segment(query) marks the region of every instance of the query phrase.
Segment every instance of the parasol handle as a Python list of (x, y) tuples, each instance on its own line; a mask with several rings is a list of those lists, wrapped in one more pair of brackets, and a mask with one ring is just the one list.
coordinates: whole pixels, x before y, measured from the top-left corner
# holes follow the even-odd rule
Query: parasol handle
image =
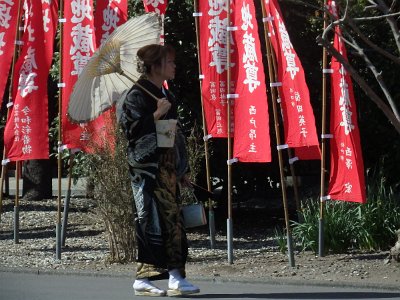
[(158, 101), (159, 100), (161, 100), (157, 97), (147, 89), (140, 84), (131, 77), (125, 74), (124, 71), (121, 70), (119, 73), (121, 75), (125, 77), (130, 80), (144, 91), (153, 98)]

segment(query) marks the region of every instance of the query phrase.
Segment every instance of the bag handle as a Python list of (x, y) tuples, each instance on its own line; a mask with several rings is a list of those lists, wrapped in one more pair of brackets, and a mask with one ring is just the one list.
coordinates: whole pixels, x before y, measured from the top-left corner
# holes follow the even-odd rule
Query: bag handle
[(193, 186), (191, 186), (189, 187), (188, 185), (187, 189), (188, 189), (195, 200), (193, 203), (193, 204), (197, 204), (201, 203), (201, 200), (200, 202), (194, 192), (194, 190), (195, 190)]

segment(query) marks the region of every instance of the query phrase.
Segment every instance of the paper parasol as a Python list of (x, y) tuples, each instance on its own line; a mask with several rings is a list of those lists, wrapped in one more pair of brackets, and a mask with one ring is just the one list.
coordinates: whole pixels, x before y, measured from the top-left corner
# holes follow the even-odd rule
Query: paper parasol
[(69, 100), (68, 109), (69, 118), (73, 121), (79, 123), (85, 123), (95, 119), (103, 112), (111, 108), (114, 103), (119, 100), (125, 91), (131, 88), (140, 75), (137, 72), (137, 59), (136, 52), (142, 47), (151, 44), (159, 44), (161, 28), (160, 20), (157, 14), (153, 13), (149, 13), (136, 17), (130, 19), (125, 23), (117, 28), (102, 44), (95, 52), (86, 65), (79, 76)]

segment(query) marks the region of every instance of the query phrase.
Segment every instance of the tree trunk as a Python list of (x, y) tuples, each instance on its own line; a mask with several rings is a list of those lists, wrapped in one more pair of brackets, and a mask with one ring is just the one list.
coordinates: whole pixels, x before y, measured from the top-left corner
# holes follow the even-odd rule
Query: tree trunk
[(24, 162), (23, 183), (23, 198), (26, 200), (39, 200), (48, 199), (52, 197), (52, 174), (50, 164), (50, 160), (30, 160)]

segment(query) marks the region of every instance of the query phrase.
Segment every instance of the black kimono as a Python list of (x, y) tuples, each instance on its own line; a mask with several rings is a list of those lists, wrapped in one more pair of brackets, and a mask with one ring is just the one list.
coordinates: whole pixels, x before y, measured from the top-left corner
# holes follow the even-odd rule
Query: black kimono
[[(155, 123), (153, 115), (157, 108), (156, 100), (142, 90), (138, 85), (134, 85), (127, 95), (124, 101), (120, 118), (120, 122), (128, 140), (127, 152), (132, 186), (137, 215), (135, 220), (136, 226), (136, 234), (138, 246), (137, 269), (136, 278), (166, 278), (166, 271), (176, 268), (180, 269), (183, 276), (185, 276), (184, 269), (188, 252), (186, 236), (182, 221), (180, 210), (179, 191), (178, 182), (188, 170), (187, 155), (183, 136), (178, 124), (175, 139), (175, 145), (171, 148), (158, 148)], [(177, 119), (177, 108), (175, 100), (171, 93), (165, 90), (161, 90), (151, 82), (145, 79), (141, 79), (137, 82), (159, 98), (167, 98), (171, 103), (171, 109), (160, 119)]]

